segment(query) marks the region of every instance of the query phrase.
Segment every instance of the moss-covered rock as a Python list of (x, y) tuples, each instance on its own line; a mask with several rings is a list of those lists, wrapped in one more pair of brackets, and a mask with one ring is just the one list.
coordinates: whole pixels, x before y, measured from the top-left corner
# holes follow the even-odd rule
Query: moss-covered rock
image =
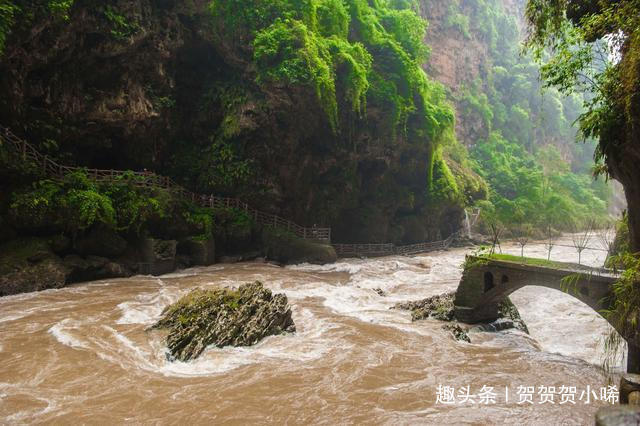
[(468, 332), (457, 323), (452, 324), (447, 324), (443, 325), (442, 329), (450, 332), (453, 336), (455, 340), (459, 341), (463, 341), (471, 344), (471, 340), (468, 335)]
[(528, 334), (529, 332), (527, 325), (521, 317), (517, 308), (512, 302), (508, 296), (499, 305), (499, 319), (507, 319), (513, 321), (513, 327), (524, 332)]
[(262, 241), (266, 258), (285, 264), (296, 264), (301, 263), (324, 264), (331, 263), (337, 261), (337, 255), (334, 248), (330, 245), (308, 240), (301, 239), (292, 234), (282, 230), (272, 229), (264, 229), (262, 235)]
[(169, 330), (166, 342), (172, 360), (188, 361), (197, 357), (211, 344), (218, 347), (231, 346), (247, 346), (255, 344), (266, 336), (282, 334), (288, 332), (294, 332), (295, 328), (287, 298), (283, 293), (274, 295), (259, 282), (242, 285), (237, 290), (223, 289), (206, 290), (198, 289), (193, 291), (165, 309), (161, 318), (152, 328)]
[(28, 238), (8, 242), (0, 246), (0, 296), (4, 296), (34, 291), (63, 287), (66, 283), (70, 270), (51, 250), (45, 240), (36, 238)]
[(454, 307), (453, 303), (454, 293), (445, 293), (445, 294), (433, 296), (420, 301), (417, 301), (401, 303), (395, 306), (396, 309), (410, 310), (412, 313), (412, 322), (429, 318), (434, 318), (443, 321), (452, 321), (454, 318)]

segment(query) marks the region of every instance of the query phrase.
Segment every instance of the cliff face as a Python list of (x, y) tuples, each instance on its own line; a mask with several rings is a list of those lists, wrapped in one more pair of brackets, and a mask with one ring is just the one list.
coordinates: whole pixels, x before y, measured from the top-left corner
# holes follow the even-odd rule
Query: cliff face
[[(446, 196), (430, 197), (430, 168), (434, 163), (434, 143), (424, 134), (421, 143), (411, 142), (412, 121), (407, 122), (408, 135), (396, 134), (387, 124), (391, 119), (388, 107), (370, 101), (362, 118), (347, 110), (340, 113), (341, 130), (333, 132), (312, 88), (279, 84), (257, 85), (255, 65), (247, 61), (246, 47), (231, 46), (213, 35), (208, 1), (111, 1), (99, 6), (88, 0), (76, 0), (66, 20), (53, 16), (35, 16), (34, 22), (18, 24), (12, 31), (0, 62), (0, 112), (4, 124), (63, 162), (94, 167), (140, 170), (144, 168), (172, 177), (193, 190), (238, 195), (257, 207), (305, 224), (332, 225), (335, 242), (415, 242), (445, 237), (460, 225), (463, 203), (484, 195), (478, 176), (464, 177), (464, 167), (455, 167), (458, 188), (464, 196), (452, 195), (445, 185), (441, 188)], [(241, 183), (219, 182), (203, 173), (220, 168), (228, 175), (242, 175)], [(451, 174), (440, 160), (433, 173), (445, 183)], [(456, 70), (466, 69), (466, 63), (447, 59)], [(434, 25), (435, 40), (445, 40)], [(448, 62), (434, 54), (436, 64)], [(470, 73), (481, 73), (480, 64)], [(443, 64), (442, 79), (448, 72)]]
[[(462, 0), (458, 2), (442, 1), (420, 1), (422, 16), (430, 22), (426, 41), (431, 49), (430, 59), (425, 65), (425, 71), (450, 89), (450, 98), (456, 107), (456, 132), (459, 140), (466, 146), (472, 145), (480, 138), (486, 138), (488, 130), (481, 117), (466, 113), (461, 97), (462, 89), (471, 87), (478, 82), (482, 83), (481, 91), (487, 91), (486, 82), (490, 74), (493, 63), (488, 39), (470, 29), (471, 24), (466, 19), (474, 19), (476, 1)], [(503, 0), (502, 7), (506, 13), (516, 18), (520, 30), (524, 31), (523, 24), (525, 0)], [(456, 22), (454, 14), (458, 13), (463, 22)]]

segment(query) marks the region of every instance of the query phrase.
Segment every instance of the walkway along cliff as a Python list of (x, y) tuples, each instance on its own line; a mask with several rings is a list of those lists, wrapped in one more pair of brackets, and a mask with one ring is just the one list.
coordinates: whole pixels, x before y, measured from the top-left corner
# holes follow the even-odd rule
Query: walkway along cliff
[[(9, 271), (2, 271), (7, 285), (0, 283), (0, 295), (12, 294), (61, 286), (71, 282), (126, 276), (137, 273), (160, 275), (181, 267), (212, 264), (216, 259), (223, 261), (247, 260), (262, 255), (269, 259), (284, 263), (297, 263), (301, 262), (324, 263), (331, 262), (338, 257), (370, 257), (394, 255), (409, 255), (448, 248), (456, 234), (444, 240), (401, 246), (390, 244), (331, 244), (331, 229), (326, 227), (305, 227), (274, 214), (261, 211), (236, 198), (220, 197), (194, 193), (177, 184), (170, 178), (146, 171), (140, 172), (67, 166), (54, 161), (14, 134), (8, 128), (0, 126), (0, 142), (17, 161), (35, 167), (41, 175), (59, 183), (72, 173), (81, 172), (89, 179), (98, 184), (126, 183), (144, 190), (162, 189), (176, 199), (185, 200), (209, 211), (215, 216), (220, 210), (231, 209), (243, 213), (261, 233), (257, 247), (248, 250), (248, 254), (229, 258), (219, 255), (218, 248), (214, 247), (213, 234), (194, 239), (186, 234), (170, 240), (144, 238), (135, 244), (134, 254), (126, 248), (132, 244), (125, 241), (112, 230), (86, 236), (90, 245), (102, 245), (104, 241), (113, 240), (117, 250), (78, 251), (75, 247), (53, 250), (60, 258), (50, 252), (51, 243), (41, 244), (23, 260), (27, 271), (33, 266), (42, 269), (40, 260), (45, 259), (54, 259), (45, 275), (55, 278), (43, 279), (43, 272), (23, 274), (23, 268), (16, 265), (21, 262), (10, 261)], [(25, 245), (33, 245), (27, 237)], [(30, 284), (19, 284), (26, 279)], [(22, 236), (15, 240), (20, 244)], [(22, 274), (18, 277), (12, 273)]]

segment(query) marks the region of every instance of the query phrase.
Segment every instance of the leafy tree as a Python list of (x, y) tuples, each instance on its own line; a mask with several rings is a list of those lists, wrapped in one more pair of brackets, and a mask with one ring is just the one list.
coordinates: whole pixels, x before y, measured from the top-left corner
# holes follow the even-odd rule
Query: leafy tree
[(640, 0), (528, 0), (526, 13), (531, 28), (527, 46), (542, 64), (542, 76), (546, 85), (554, 87), (566, 95), (584, 91), (589, 94), (584, 103), (586, 110), (579, 118), (581, 133), (584, 138), (592, 137), (598, 139), (596, 161), (602, 164), (597, 169), (621, 181), (625, 188), (629, 209), (629, 221), (633, 250), (640, 250), (640, 194), (636, 191), (640, 184), (640, 172), (637, 167), (640, 155), (636, 148), (640, 142), (640, 134), (637, 130), (640, 122), (640, 113), (637, 107), (640, 103), (640, 20)]

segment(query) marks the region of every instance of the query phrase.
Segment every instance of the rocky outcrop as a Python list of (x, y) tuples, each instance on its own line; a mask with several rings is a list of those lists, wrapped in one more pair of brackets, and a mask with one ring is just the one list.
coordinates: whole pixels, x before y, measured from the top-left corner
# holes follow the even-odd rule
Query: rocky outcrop
[(141, 262), (140, 263), (141, 273), (155, 275), (161, 275), (174, 271), (176, 264), (177, 241), (173, 240), (162, 240), (150, 238), (146, 238), (139, 241), (137, 249), (139, 250)]
[[(237, 195), (264, 210), (309, 226), (314, 223), (333, 227), (335, 242), (412, 242), (434, 240), (450, 234), (462, 217), (462, 201), (443, 198), (435, 201), (424, 196), (429, 190), (427, 179), (434, 141), (427, 135), (416, 136), (388, 124), (397, 121), (387, 104), (376, 105), (373, 89), (360, 120), (347, 102), (340, 107), (342, 130), (334, 132), (311, 86), (278, 84), (263, 87), (256, 84), (256, 66), (246, 62), (252, 59), (250, 42), (239, 51), (213, 35), (209, 1), (167, 2), (114, 0), (108, 4), (76, 1), (63, 23), (48, 14), (36, 14), (28, 24), (15, 26), (7, 41), (4, 55), (0, 62), (0, 112), (4, 124), (42, 148), (55, 146), (51, 155), (72, 159), (79, 166), (140, 170), (146, 168), (174, 178), (189, 189), (198, 191), (221, 190), (203, 186), (210, 178), (201, 175), (226, 164), (217, 165), (215, 146), (233, 147), (235, 158), (249, 162), (252, 175), (245, 184), (222, 189), (231, 195)], [(176, 239), (176, 235), (155, 235), (165, 239)], [(87, 254), (109, 257), (96, 252)]]
[(187, 256), (191, 265), (196, 265), (207, 266), (213, 264), (215, 261), (215, 243), (213, 238), (207, 240), (191, 239), (184, 240), (179, 242), (176, 249), (178, 254)]
[(251, 346), (267, 336), (281, 334), (295, 331), (295, 327), (286, 295), (282, 294), (274, 295), (259, 282), (254, 283), (242, 285), (236, 290), (225, 289), (205, 290), (199, 289), (193, 291), (165, 309), (160, 320), (151, 327), (155, 329), (168, 329), (169, 333), (166, 339), (170, 360), (187, 361), (196, 358), (211, 344), (218, 347), (231, 346)]
[(452, 321), (454, 318), (453, 307), (453, 300), (455, 293), (445, 293), (445, 294), (433, 296), (419, 301), (407, 302), (398, 304), (393, 308), (397, 309), (410, 310), (412, 314), (412, 322), (429, 318), (434, 318), (443, 321)]
[(395, 305), (394, 309), (410, 310), (412, 315), (412, 321), (422, 320), (431, 318), (452, 323), (444, 325), (443, 329), (450, 331), (456, 340), (461, 341), (471, 342), (468, 332), (496, 332), (514, 328), (522, 331), (528, 334), (528, 330), (517, 309), (513, 304), (508, 297), (499, 305), (499, 318), (491, 323), (483, 324), (470, 328), (459, 323), (455, 316), (454, 307), (455, 292), (451, 292), (433, 296), (419, 301), (406, 302)]
[(131, 275), (131, 271), (126, 267), (107, 258), (96, 256), (87, 256), (86, 258), (76, 255), (69, 255), (64, 258), (63, 262), (70, 272), (67, 278), (67, 282), (78, 282), (102, 279), (126, 277)]
[(127, 241), (114, 230), (103, 227), (96, 227), (89, 232), (78, 239), (75, 245), (75, 251), (79, 254), (85, 256), (92, 256), (109, 257), (114, 258), (119, 256), (124, 253), (127, 247)]
[[(148, 240), (142, 245), (146, 250), (140, 250), (130, 245), (120, 237), (111, 235), (112, 246), (106, 241), (103, 253), (122, 253), (122, 241), (124, 241), (124, 252), (122, 256), (108, 256), (84, 255), (72, 246), (68, 238), (59, 236), (48, 238), (26, 237), (9, 241), (0, 246), (0, 297), (3, 296), (62, 287), (72, 283), (113, 278), (128, 277), (135, 273), (166, 273), (175, 270), (176, 241)], [(91, 252), (99, 251), (99, 247), (102, 240), (83, 237), (81, 246)], [(149, 259), (150, 263), (141, 262), (141, 259)], [(89, 233), (95, 237), (102, 234)]]
[(299, 238), (294, 235), (282, 230), (264, 229), (262, 235), (265, 258), (284, 264), (297, 264), (302, 263), (321, 264), (334, 263), (337, 259), (337, 255), (334, 248), (330, 245)]
[(7, 296), (27, 292), (38, 291), (55, 288), (60, 288), (66, 285), (66, 281), (69, 271), (65, 264), (56, 257), (50, 257), (39, 261), (18, 266), (17, 265), (15, 270), (6, 274), (0, 275), (0, 296)]
[(34, 238), (22, 239), (24, 240), (6, 242), (0, 246), (0, 296), (4, 296), (33, 291), (38, 291), (53, 288), (59, 288), (65, 285), (69, 270), (63, 263), (50, 249), (45, 240)]

